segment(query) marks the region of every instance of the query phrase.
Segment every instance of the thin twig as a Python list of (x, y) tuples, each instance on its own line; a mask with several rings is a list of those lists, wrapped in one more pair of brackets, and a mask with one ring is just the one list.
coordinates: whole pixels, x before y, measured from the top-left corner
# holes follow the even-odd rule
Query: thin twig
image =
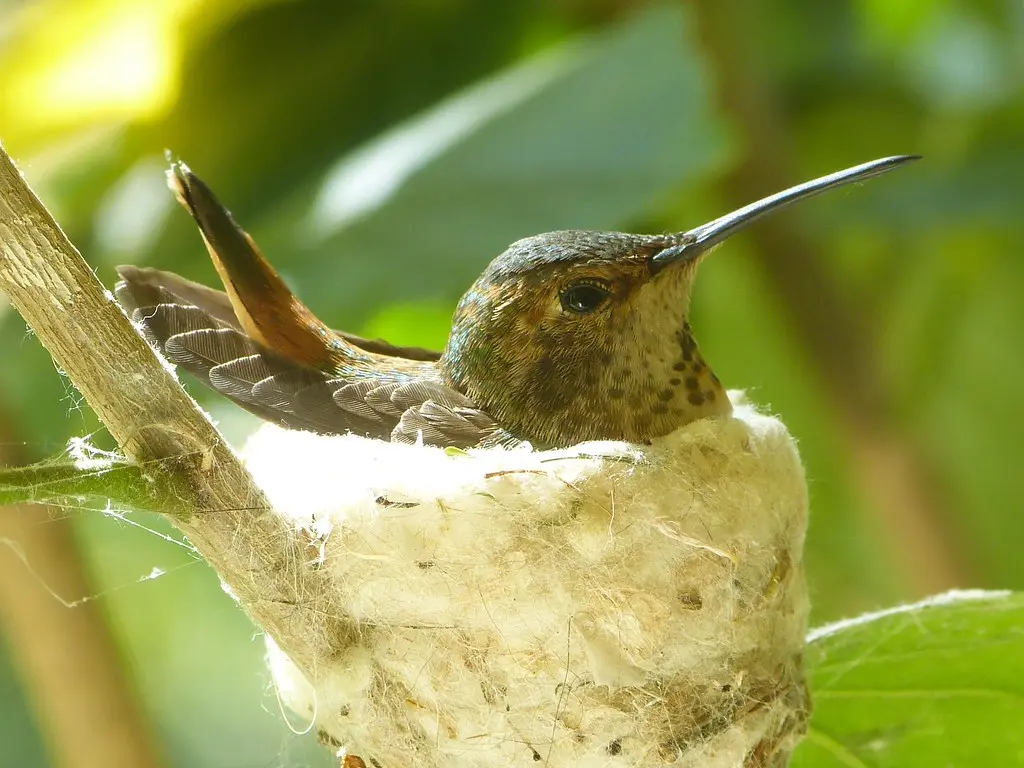
[[(57, 508), (39, 504), (0, 507), (0, 560), (0, 626), (16, 670), (38, 720), (53, 764), (71, 768), (103, 765), (112, 768), (145, 768), (162, 764), (144, 713), (124, 671), (102, 610), (84, 601), (71, 610), (66, 606), (89, 597), (94, 591), (79, 551), (70, 519)], [(17, 443), (5, 419), (0, 421), (0, 463), (19, 459), (7, 446)]]
[(173, 499), (161, 501), (155, 492), (153, 477), (137, 465), (125, 463), (84, 471), (72, 461), (50, 461), (23, 467), (0, 468), (0, 506), (18, 503), (61, 503), (70, 500), (90, 500), (102, 506), (109, 500), (119, 507), (150, 510), (175, 503)]

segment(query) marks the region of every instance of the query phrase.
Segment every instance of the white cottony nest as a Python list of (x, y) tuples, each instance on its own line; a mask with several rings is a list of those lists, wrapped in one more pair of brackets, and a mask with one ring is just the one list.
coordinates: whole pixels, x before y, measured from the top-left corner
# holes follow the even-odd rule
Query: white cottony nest
[(698, 421), (646, 447), (602, 441), (557, 451), (489, 449), (464, 452), (346, 437), (323, 437), (266, 426), (247, 445), (247, 465), (279, 513), (291, 519), (322, 579), (322, 590), (294, 609), (346, 621), (347, 631), (325, 643), (331, 650), (301, 671), (271, 641), (269, 658), (282, 698), (296, 713), (313, 720), (322, 738), (379, 767), (504, 768), (542, 763), (554, 767), (783, 765), (804, 728), (808, 706), (801, 663), (807, 604), (801, 560), (808, 505), (803, 471), (792, 439), (781, 422), (741, 405), (731, 419)]

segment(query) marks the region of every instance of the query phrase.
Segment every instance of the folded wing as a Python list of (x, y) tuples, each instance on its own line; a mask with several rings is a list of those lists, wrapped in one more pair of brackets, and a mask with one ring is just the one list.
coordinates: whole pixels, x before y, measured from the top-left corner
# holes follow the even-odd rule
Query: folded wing
[[(353, 433), (375, 438), (411, 443), (421, 439), (427, 445), (466, 447), (509, 440), (491, 418), (476, 408), (468, 398), (441, 382), (429, 364), (439, 355), (416, 347), (401, 347), (348, 334), (339, 334), (356, 347), (379, 355), (395, 357), (398, 370), (350, 371), (343, 375), (310, 367), (279, 354), (246, 335), (226, 294), (166, 272), (126, 266), (118, 268), (121, 279), (114, 290), (119, 302), (168, 361), (190, 372), (205, 384), (261, 418), (288, 428), (327, 434)], [(422, 361), (416, 373), (408, 372), (410, 360)]]

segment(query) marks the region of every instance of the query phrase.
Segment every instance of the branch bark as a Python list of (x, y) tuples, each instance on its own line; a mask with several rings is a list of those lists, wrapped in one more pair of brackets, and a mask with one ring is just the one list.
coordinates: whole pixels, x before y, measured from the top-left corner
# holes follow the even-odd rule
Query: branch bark
[(7, 154), (0, 148), (0, 291), (5, 293), (130, 458), (146, 469), (156, 485), (152, 509), (168, 516), (217, 571), (252, 618), (268, 632), (311, 680), (317, 679), (315, 660), (329, 657), (335, 640), (349, 635), (352, 629), (340, 615), (329, 627), (309, 627), (309, 611), (293, 611), (295, 605), (323, 598), (324, 581), (310, 564), (302, 542), (285, 520), (271, 513), (265, 497), (208, 419), (135, 329), (35, 195), (31, 192)]

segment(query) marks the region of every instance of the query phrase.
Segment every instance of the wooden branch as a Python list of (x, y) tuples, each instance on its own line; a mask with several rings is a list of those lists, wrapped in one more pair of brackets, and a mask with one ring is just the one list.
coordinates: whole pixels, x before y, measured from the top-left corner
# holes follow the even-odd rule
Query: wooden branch
[(332, 640), (349, 635), (351, 628), (341, 616), (325, 631), (321, 621), (315, 631), (309, 624), (310, 611), (293, 611), (293, 606), (323, 599), (323, 581), (307, 562), (310, 558), (291, 526), (269, 509), (266, 498), (205, 415), (135, 329), (36, 196), (30, 190), (7, 154), (0, 148), (0, 292), (6, 293), (55, 361), (76, 386), (130, 459), (145, 467), (160, 490), (154, 497), (154, 510), (169, 516), (217, 571), (247, 611), (313, 681), (318, 660), (330, 655)]

